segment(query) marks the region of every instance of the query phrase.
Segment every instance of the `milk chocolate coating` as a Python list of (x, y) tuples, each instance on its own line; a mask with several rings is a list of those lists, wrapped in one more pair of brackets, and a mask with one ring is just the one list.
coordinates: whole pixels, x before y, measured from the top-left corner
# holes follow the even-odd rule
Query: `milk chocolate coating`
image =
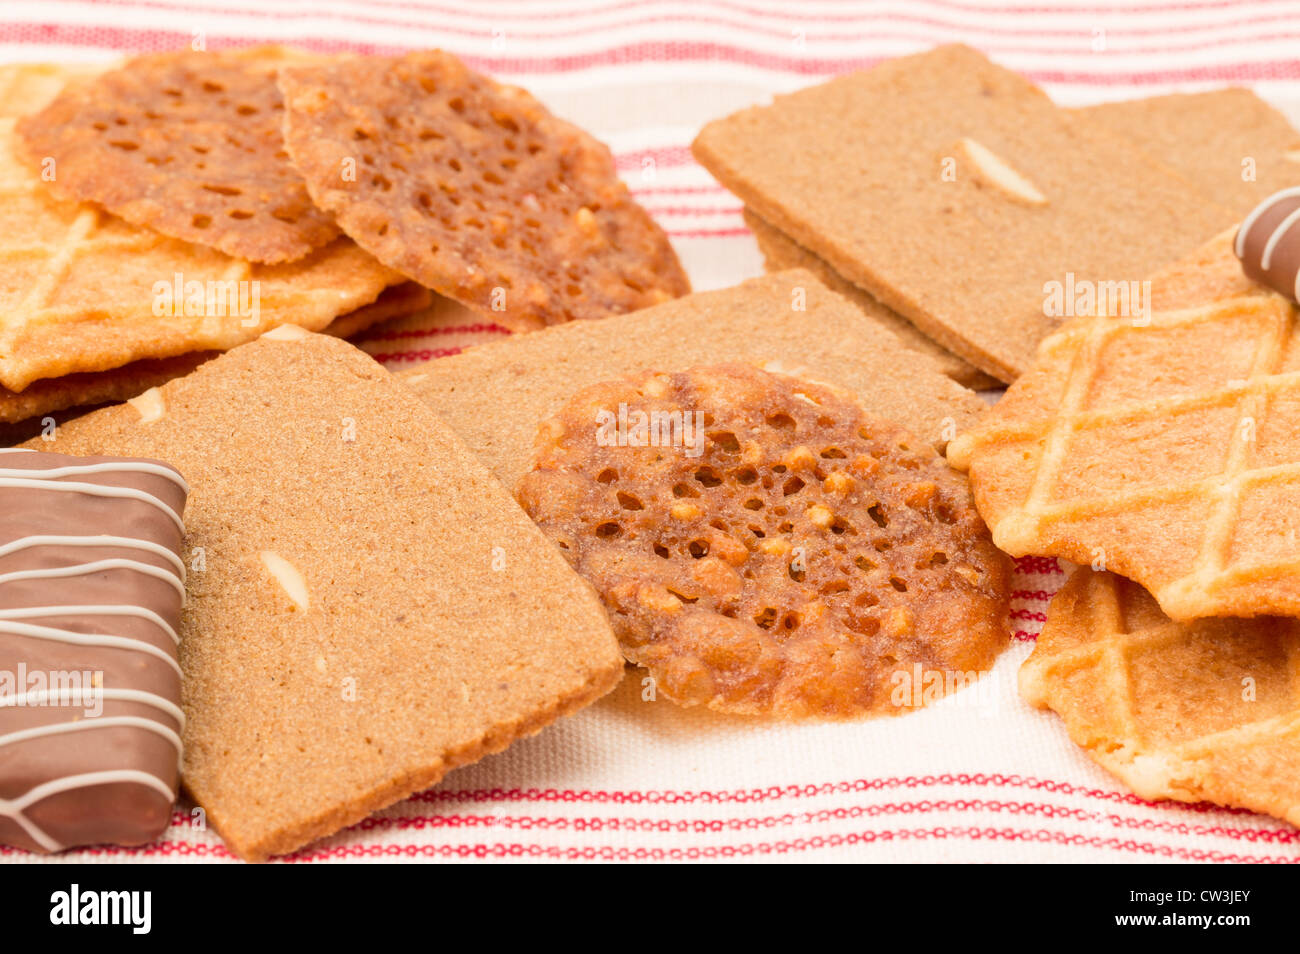
[(1300, 194), (1300, 187), (1277, 192), (1258, 206), (1244, 221), (1237, 235), (1234, 247), (1245, 274), (1254, 281), (1278, 292), (1294, 302), (1300, 299)]
[[(163, 554), (124, 544), (27, 543), (9, 552), (5, 547), (33, 536), (93, 537), (107, 535), (155, 543), (180, 558), (184, 532), (166, 511), (182, 516), (188, 494), (182, 481), (138, 470), (113, 470), (45, 478), (43, 484), (76, 483), (131, 489), (149, 495), (155, 502), (133, 497), (99, 496), (89, 492), (13, 486), (16, 473), (106, 464), (146, 465), (177, 473), (167, 464), (130, 458), (80, 457), (21, 451), (0, 451), (0, 681), (0, 729), (0, 844), (36, 851), (55, 851), (78, 845), (105, 843), (131, 845), (156, 840), (169, 823), (178, 781), (179, 749), (167, 732), (180, 734), (180, 683), (174, 638), (151, 618), (129, 614), (132, 607), (154, 612), (176, 632), (181, 618), (180, 569)], [(17, 696), (29, 701), (33, 675), (48, 682), (54, 672), (79, 681), (83, 673), (102, 673), (103, 696), (97, 700), (57, 698), (52, 705), (16, 705)], [(11, 579), (9, 575), (108, 560), (131, 560), (137, 567), (109, 567), (78, 574)], [(74, 641), (80, 633), (138, 641), (133, 645), (89, 645)], [(75, 722), (88, 726), (21, 739), (15, 732)], [(128, 607), (128, 615), (74, 610), (61, 614), (58, 607)], [(142, 774), (81, 782), (68, 780), (91, 773), (123, 771)], [(62, 639), (16, 631), (32, 625), (65, 632)], [(118, 717), (135, 717), (155, 727), (94, 723)], [(148, 693), (144, 700), (106, 698), (114, 689)], [(62, 789), (21, 805), (38, 786)], [(13, 611), (44, 606), (38, 616), (19, 616)], [(159, 569), (161, 578), (148, 574), (139, 564)], [(149, 652), (146, 646), (156, 647), (166, 659)]]

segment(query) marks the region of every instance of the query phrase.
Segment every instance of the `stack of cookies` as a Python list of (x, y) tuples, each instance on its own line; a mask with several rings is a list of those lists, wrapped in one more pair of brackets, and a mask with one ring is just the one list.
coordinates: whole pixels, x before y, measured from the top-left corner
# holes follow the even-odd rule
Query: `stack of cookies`
[[(1223, 233), (1260, 197), (1227, 186), (1215, 149), (1180, 150), (1166, 139), (1198, 130), (1182, 98), (1071, 113), (970, 49), (947, 46), (711, 123), (694, 145), (701, 160), (741, 196), (772, 271), (735, 287), (694, 295), (666, 237), (618, 180), (608, 149), (519, 90), (498, 85), (437, 50), (398, 57), (321, 57), (283, 49), (149, 55), (105, 71), (18, 67), (1, 77), (0, 164), (10, 199), (9, 295), (0, 368), (11, 422), (91, 402), (128, 401), (43, 426), (0, 470), (0, 843), (35, 851), (158, 838), (181, 787), (240, 858), (262, 861), (326, 836), (601, 698), (632, 664), (663, 698), (759, 722), (905, 715), (981, 678), (1007, 645), (1012, 554), (1056, 555), (1101, 565), (1070, 580), (1024, 673), (1025, 695), (1063, 713), (1074, 737), (1145, 794), (1214, 798), (1293, 816), (1285, 781), (1250, 801), (1293, 755), (1289, 622), (1200, 619), (1297, 610), (1286, 495), (1298, 458), (1287, 451), (1293, 304), (1280, 297), (1300, 260), (1280, 239), (1300, 216), (1290, 192), (1242, 228), (1243, 273)], [(341, 338), (384, 316), (408, 321), (434, 294), (520, 333), (393, 375)], [(1259, 142), (1260, 181), (1281, 175), (1295, 136), (1232, 92), (1201, 100), (1241, 118), (1216, 129), (1231, 149)], [(1063, 323), (1043, 303), (1050, 281), (1080, 288), (1147, 278), (1155, 291), (1136, 321), (1097, 308)], [(1184, 670), (1194, 665), (1217, 703), (1192, 715)], [(259, 308), (214, 308), (213, 289), (255, 289)], [(1244, 710), (1224, 687), (1245, 672), (1265, 710)], [(971, 388), (1016, 382), (992, 412)]]

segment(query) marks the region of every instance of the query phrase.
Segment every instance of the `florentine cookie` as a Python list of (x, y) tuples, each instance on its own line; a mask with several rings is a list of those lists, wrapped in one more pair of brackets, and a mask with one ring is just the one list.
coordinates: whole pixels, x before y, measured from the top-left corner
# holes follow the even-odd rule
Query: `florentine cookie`
[(1159, 267), (1188, 253), (1234, 222), (1234, 214), (1207, 201), (1175, 173), (1137, 148), (1052, 104), (1040, 89), (965, 46), (945, 46), (922, 54), (896, 59), (707, 124), (692, 146), (696, 158), (761, 217), (947, 348), (998, 379), (1010, 382), (1032, 364), (1037, 345), (1058, 323), (1046, 303), (1048, 283), (1140, 280)]
[(19, 392), (35, 380), (120, 367), (133, 361), (234, 346), (288, 320), (317, 331), (341, 315), (373, 302), (384, 288), (402, 280), (347, 239), (339, 239), (295, 263), (258, 265), (126, 223), (89, 204), (57, 200), (37, 174), (14, 156), (13, 120), (0, 120), (0, 328), (0, 386)]
[(896, 337), (863, 320), (857, 309), (819, 284), (809, 272), (796, 270), (753, 279), (731, 288), (699, 293), (627, 316), (553, 328), (484, 345), (401, 372), (399, 376), (460, 434), (505, 485), (512, 488), (529, 468), (539, 422), (556, 414), (582, 385), (650, 368), (675, 371), (698, 365), (742, 361), (782, 369), (849, 390), (868, 412), (897, 421), (930, 445), (941, 447), (958, 431), (972, 425), (987, 407), (978, 396), (945, 377), (930, 358), (902, 346)]
[(808, 269), (831, 290), (851, 301), (870, 319), (880, 324), (897, 336), (903, 344), (932, 358), (945, 374), (961, 384), (974, 390), (1001, 387), (999, 382), (950, 352), (921, 332), (909, 321), (877, 301), (869, 294), (842, 277), (823, 260), (764, 221), (753, 210), (745, 209), (743, 215), (746, 224), (754, 235), (765, 260), (767, 271), (780, 271), (796, 268)]
[(1300, 652), (1300, 623), (1291, 618), (1207, 619), (1191, 623), (1173, 623), (1141, 587), (1123, 577), (1077, 569), (1049, 606), (1047, 620), (1033, 652), (1020, 671), (1020, 690), (1027, 702), (1059, 712), (1074, 743), (1143, 798), (1206, 801), (1264, 812), (1300, 826), (1300, 701), (1295, 674)]
[(6, 118), (22, 116), (43, 109), (70, 83), (80, 82), (96, 77), (117, 64), (111, 63), (14, 63), (0, 65), (0, 117)]
[(1177, 94), (1096, 105), (1075, 111), (1147, 152), (1186, 178), (1203, 196), (1242, 217), (1267, 196), (1300, 181), (1300, 135), (1284, 116), (1246, 88), (1230, 88), (1189, 94)]
[(541, 429), (536, 464), (516, 490), (520, 503), (602, 596), (627, 659), (648, 669), (659, 692), (680, 705), (704, 705), (729, 713), (791, 718), (839, 718), (903, 712), (919, 702), (899, 684), (913, 678), (913, 668), (979, 677), (1007, 641), (1009, 562), (993, 547), (964, 482), (929, 445), (826, 388), (745, 365), (724, 365), (668, 374), (650, 371), (585, 389)]
[(627, 312), (688, 293), (690, 285), (667, 238), (618, 179), (610, 151), (586, 133), (556, 118), (524, 90), (500, 86), (442, 51), (426, 51), (395, 58), (349, 58), (314, 67), (286, 70), (280, 79), (286, 102), (285, 134), (291, 156), (317, 204), (335, 215), (344, 231), (383, 262), (432, 289), (520, 329)]
[(503, 748), (607, 692), (621, 676), (622, 660), (599, 601), (453, 432), (384, 369), (346, 342), (284, 326), (126, 404), (103, 409), (64, 425), (53, 443), (33, 442), (40, 449), (161, 455), (176, 462), (193, 487), (187, 519), (189, 579), (180, 653), (186, 717), (183, 783), (234, 852), (251, 860), (288, 852), (438, 781), (447, 771)]
[(1244, 279), (1232, 252), (1230, 231), (1187, 263), (1152, 278), (1153, 313), (1147, 322), (1118, 317), (1075, 318), (1043, 343), (1038, 361), (973, 430), (948, 445), (949, 460), (969, 472), (977, 503), (999, 546), (1013, 555), (1051, 555), (1125, 575), (1149, 589), (1169, 616), (1178, 620), (1225, 615), (1300, 614), (1300, 566), (1296, 564), (1297, 504), (1300, 499), (1300, 343), (1293, 304)]
[(184, 592), (183, 517), (189, 487), (174, 467), (155, 460), (40, 454), (27, 450), (0, 450), (0, 843), (43, 853), (96, 843), (139, 844), (156, 839), (168, 825), (177, 793), (183, 719), (177, 637)]
[(44, 172), (50, 187), (65, 199), (94, 202), (127, 221), (179, 239), (211, 246), (233, 257), (271, 264), (296, 260), (334, 240), (339, 230), (329, 215), (313, 206), (301, 178), (289, 164), (282, 135), (283, 102), (274, 77), (283, 65), (311, 60), (311, 56), (271, 46), (234, 51), (206, 52), (186, 51), (144, 55), (104, 74), (66, 88), (43, 109), (20, 120), (17, 127), (27, 161)]

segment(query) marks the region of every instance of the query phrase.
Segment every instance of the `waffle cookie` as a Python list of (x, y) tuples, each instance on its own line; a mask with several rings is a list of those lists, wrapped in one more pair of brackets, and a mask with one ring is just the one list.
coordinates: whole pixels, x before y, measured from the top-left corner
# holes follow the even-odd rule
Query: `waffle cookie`
[(288, 320), (317, 331), (338, 317), (373, 302), (385, 288), (401, 279), (347, 239), (339, 239), (300, 261), (281, 265), (258, 265), (126, 223), (93, 206), (55, 199), (38, 173), (15, 156), (13, 120), (0, 120), (0, 260), (4, 265), (0, 286), (0, 386), (20, 392), (35, 380), (120, 367), (138, 359), (170, 357), (196, 351), (230, 348)]
[(1096, 123), (1177, 171), (1206, 198), (1243, 217), (1268, 195), (1300, 182), (1300, 135), (1284, 116), (1246, 88), (1230, 88), (1189, 94), (1176, 94), (1103, 104), (1074, 111)]
[(602, 695), (620, 679), (623, 663), (600, 603), (454, 433), (385, 370), (346, 342), (284, 326), (134, 400), (71, 421), (37, 449), (159, 455), (174, 461), (193, 486), (187, 514), (188, 601), (179, 635), (186, 727), (183, 784), (236, 855), (253, 861), (293, 850), (437, 782), (447, 771), (497, 751)]
[(517, 329), (528, 330), (573, 319), (600, 318), (649, 306), (689, 292), (689, 283), (665, 234), (619, 182), (610, 150), (583, 131), (554, 117), (526, 91), (496, 84), (443, 51), (427, 51), (395, 58), (359, 57), (285, 71), (280, 80), (286, 103), (285, 133), (290, 154), (318, 206), (334, 214), (345, 232), (379, 259), (414, 280)]
[[(16, 424), (70, 409), (83, 409), (98, 404), (124, 401), (160, 384), (188, 373), (221, 352), (208, 350), (187, 353), (167, 358), (146, 359), (108, 370), (78, 373), (36, 381), (19, 393), (0, 388), (0, 425)], [(429, 307), (432, 295), (414, 282), (390, 286), (371, 304), (337, 318), (321, 332), (346, 339), (367, 330), (377, 324), (418, 312)], [(32, 436), (45, 424), (33, 421), (24, 435), (9, 443)], [(0, 443), (9, 435), (9, 429), (0, 427)]]
[(973, 683), (1006, 644), (1010, 568), (974, 509), (967, 484), (929, 445), (828, 388), (738, 363), (669, 373), (650, 371), (584, 389), (541, 428), (536, 463), (517, 488), (519, 502), (602, 597), (627, 660), (648, 669), (657, 693), (683, 706), (702, 705), (726, 713), (794, 719), (838, 719), (904, 712), (933, 698), (906, 690), (915, 670), (959, 674)]
[(1033, 652), (1020, 671), (1020, 693), (1032, 704), (1058, 712), (1071, 738), (1094, 760), (1144, 798), (1213, 803), (1262, 811), (1300, 826), (1300, 685), (1296, 678), (1300, 649), (1300, 623), (1291, 618), (1206, 619), (1190, 623), (1173, 623), (1141, 587), (1123, 578), (1082, 568), (1075, 572), (1049, 606), (1047, 620)]
[(798, 268), (809, 270), (831, 290), (857, 305), (869, 319), (889, 330), (906, 346), (932, 358), (943, 373), (959, 383), (974, 390), (1000, 387), (1000, 383), (950, 352), (922, 333), (909, 321), (877, 301), (869, 294), (843, 278), (824, 261), (764, 221), (753, 210), (745, 209), (743, 213), (745, 223), (753, 234), (764, 257), (766, 269), (772, 272)]
[(36, 168), (48, 163), (50, 188), (67, 200), (94, 202), (128, 222), (183, 240), (210, 246), (234, 257), (270, 264), (297, 260), (337, 237), (338, 229), (331, 217), (314, 206), (301, 179), (288, 162), (282, 131), (283, 103), (275, 78), (282, 65), (311, 61), (310, 55), (273, 46), (218, 52), (180, 51), (139, 56), (112, 70), (64, 89), (48, 105), (17, 122), (25, 157)]
[(692, 145), (695, 157), (759, 216), (943, 346), (994, 377), (1010, 383), (1033, 363), (1037, 344), (1059, 323), (1045, 308), (1046, 287), (1050, 282), (1139, 280), (1163, 265), (1189, 253), (1235, 221), (1232, 212), (1207, 201), (1179, 175), (1129, 144), (1058, 108), (1028, 80), (995, 65), (967, 46), (948, 46), (886, 62), (866, 72), (848, 75), (707, 124)]
[(0, 844), (46, 853), (97, 843), (140, 844), (155, 840), (168, 826), (177, 792), (183, 718), (176, 637), (184, 594), (183, 517), (189, 487), (174, 467), (155, 460), (69, 456), (10, 449), (0, 451)]
[(1075, 318), (1042, 344), (1039, 360), (977, 427), (948, 446), (949, 460), (969, 473), (979, 509), (992, 530), (994, 541), (1011, 555), (1052, 555), (1125, 575), (1149, 589), (1169, 616), (1177, 620), (1223, 615), (1300, 614), (1300, 568), (1296, 563), (1296, 502), (1300, 500), (1300, 453), (1293, 438), (1300, 424), (1300, 355), (1293, 305), (1243, 279), (1226, 234), (1193, 260), (1152, 278), (1153, 313), (1147, 323), (1117, 317)]
[(968, 428), (986, 408), (981, 398), (944, 376), (929, 357), (903, 347), (895, 336), (864, 320), (857, 309), (819, 284), (809, 272), (794, 270), (750, 280), (732, 288), (695, 294), (626, 316), (568, 325), (484, 345), (401, 372), (398, 376), (453, 426), (504, 484), (512, 488), (529, 468), (539, 422), (556, 414), (584, 383), (606, 380), (649, 368), (676, 371), (699, 365), (740, 361), (789, 370), (849, 390), (868, 412), (899, 422), (920, 439), (940, 448), (960, 429)]

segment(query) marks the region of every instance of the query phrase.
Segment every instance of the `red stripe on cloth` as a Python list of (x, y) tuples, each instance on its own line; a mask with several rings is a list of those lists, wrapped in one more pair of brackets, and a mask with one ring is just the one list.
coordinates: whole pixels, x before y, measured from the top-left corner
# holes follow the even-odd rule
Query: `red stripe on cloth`
[[(512, 40), (558, 40), (600, 35), (613, 30), (634, 28), (644, 30), (658, 26), (716, 26), (759, 37), (792, 40), (792, 23), (834, 23), (834, 16), (800, 17), (782, 12), (783, 26), (771, 26), (755, 21), (749, 12), (735, 19), (693, 13), (626, 17), (578, 27), (538, 31), (518, 28), (519, 16), (509, 16), (510, 28), (504, 34), (494, 18), (485, 18), (482, 26), (462, 26), (431, 15), (429, 9), (398, 4), (395, 15), (385, 16), (352, 12), (326, 15), (329, 20), (351, 24), (426, 29), (442, 34), (489, 40), (505, 34)], [(1090, 27), (1053, 28), (1050, 24), (1030, 26), (1006, 25), (991, 20), (975, 26), (959, 21), (895, 11), (874, 11), (870, 14), (843, 19), (871, 27), (855, 34), (838, 28), (821, 32), (799, 29), (803, 42), (904, 42), (926, 45), (958, 38), (973, 30), (992, 36), (1074, 39), (1079, 44), (1056, 47), (996, 43), (985, 46), (991, 54), (1023, 53), (1070, 55), (1088, 51), (1095, 35)], [(1126, 38), (1153, 36), (1161, 38), (1185, 33), (1208, 33), (1208, 37), (1200, 42), (1124, 48), (1128, 54), (1190, 52), (1223, 46), (1222, 23), (1200, 23), (1178, 26), (1162, 22), (1159, 26), (1127, 25), (1114, 31)], [(211, 7), (154, 0), (94, 0), (98, 5), (137, 9), (210, 14)], [(222, 8), (223, 14), (282, 22), (302, 20), (300, 12), (245, 5)], [(1229, 38), (1231, 42), (1246, 43), (1292, 39), (1300, 34), (1271, 30)], [(1296, 22), (1294, 13), (1245, 17), (1233, 23), (1237, 27)], [(84, 0), (45, 0), (49, 3), (78, 4)], [(881, 29), (886, 24), (920, 29)], [(418, 10), (426, 16), (412, 18)]]
[(1185, 835), (1214, 836), (1255, 843), (1278, 844), (1300, 844), (1300, 831), (1293, 828), (1237, 829), (1220, 826), (1194, 825), (1163, 820), (1133, 818), (1047, 803), (972, 799), (943, 799), (931, 801), (895, 802), (756, 817), (674, 819), (603, 816), (566, 817), (562, 816), (431, 815), (385, 817), (373, 815), (348, 830), (409, 830), (501, 827), (522, 830), (572, 831), (622, 831), (703, 834), (794, 826), (893, 815), (924, 814), (934, 812), (981, 812), (1013, 814), (1089, 823), (1103, 823), (1111, 827)]
[(939, 787), (1005, 788), (1020, 789), (1086, 798), (1150, 809), (1199, 813), (1219, 812), (1247, 816), (1255, 814), (1245, 809), (1220, 807), (1208, 803), (1152, 802), (1124, 792), (1084, 787), (1066, 781), (999, 773), (941, 773), (932, 775), (865, 778), (835, 782), (796, 784), (747, 789), (640, 790), (630, 789), (433, 789), (411, 796), (412, 800), (434, 802), (541, 802), (648, 805), (730, 804), (749, 804), (869, 791)]
[[(652, 62), (726, 62), (802, 75), (825, 76), (869, 68), (885, 57), (817, 57), (778, 54), (711, 42), (647, 41), (595, 51), (547, 57), (479, 56), (467, 53), (460, 56), (470, 66), (491, 73), (529, 74), (560, 73), (605, 66)], [(1077, 70), (1026, 70), (1023, 74), (1039, 82), (1101, 86), (1137, 86), (1180, 82), (1225, 81), (1239, 82), (1300, 78), (1300, 59), (1247, 61), (1141, 71)], [(191, 33), (174, 30), (79, 25), (10, 23), (0, 27), (0, 41), (15, 43), (28, 42), (104, 48), (125, 51), (171, 50), (190, 43)], [(295, 39), (297, 45), (322, 52), (350, 51), (371, 54), (401, 53), (410, 47), (304, 36)], [(246, 46), (270, 42), (281, 38), (264, 35), (254, 37), (211, 34), (207, 38), (211, 47)]]
[(1014, 558), (1016, 572), (1031, 574), (1062, 574), (1063, 572), (1055, 557), (1029, 556)]
[(374, 360), (382, 364), (390, 363), (408, 363), (417, 364), (438, 358), (452, 356), (462, 353), (463, 347), (450, 347), (448, 348), (422, 349), (413, 351), (386, 353), (377, 353), (370, 355)]
[(495, 323), (440, 327), (423, 329), (398, 330), (383, 332), (370, 336), (363, 334), (356, 340), (371, 341), (390, 341), (412, 339), (457, 334), (479, 334), (508, 335), (512, 334), (511, 330)]

